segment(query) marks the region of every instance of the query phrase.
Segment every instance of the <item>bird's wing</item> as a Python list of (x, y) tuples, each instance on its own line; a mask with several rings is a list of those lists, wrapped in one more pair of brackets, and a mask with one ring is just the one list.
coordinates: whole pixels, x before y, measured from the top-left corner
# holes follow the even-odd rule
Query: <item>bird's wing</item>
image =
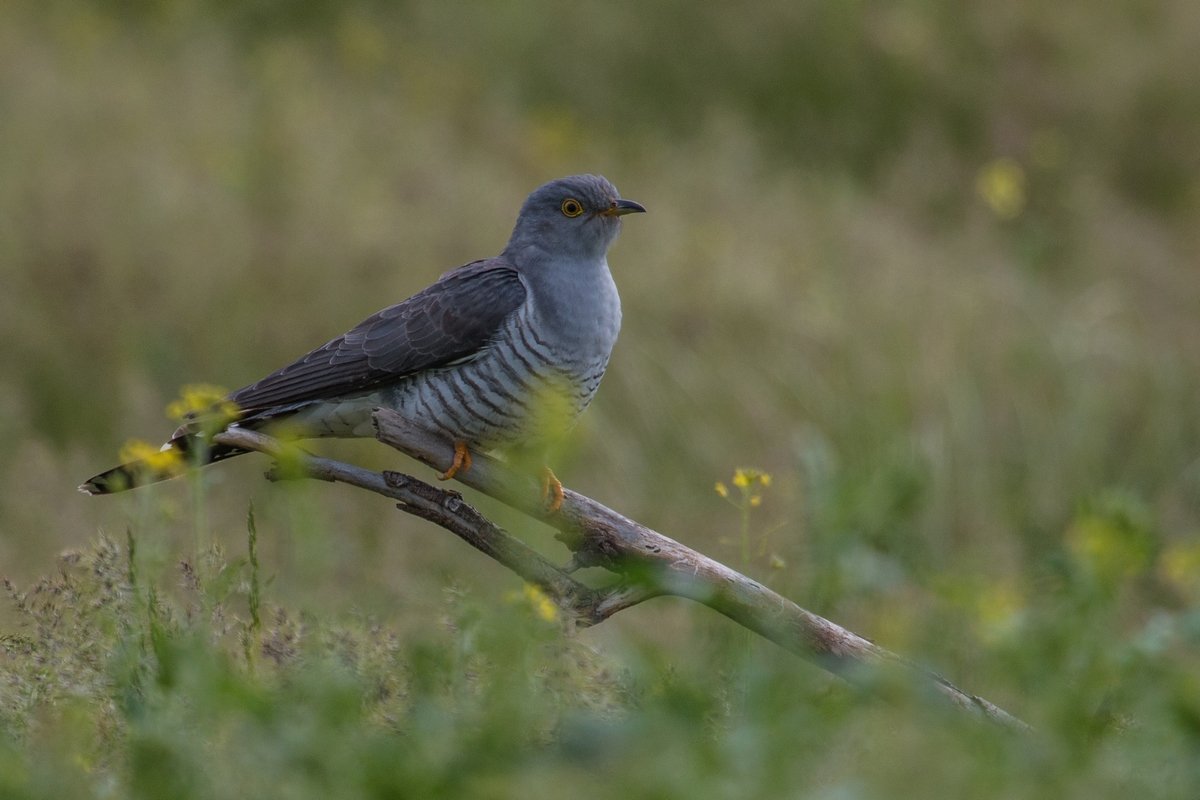
[(276, 407), (366, 392), (408, 375), (471, 358), (487, 348), (510, 315), (525, 301), (526, 291), (515, 269), (497, 258), (472, 263), (446, 273), (436, 283), (400, 303), (380, 311), (340, 337), (334, 339), (291, 364), (234, 393), (229, 397), (245, 412), (252, 413)]

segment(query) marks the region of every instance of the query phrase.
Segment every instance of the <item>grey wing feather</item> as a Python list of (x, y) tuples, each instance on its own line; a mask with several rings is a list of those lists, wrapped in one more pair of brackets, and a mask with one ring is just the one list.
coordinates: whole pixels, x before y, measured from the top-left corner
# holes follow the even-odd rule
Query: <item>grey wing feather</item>
[(366, 392), (420, 371), (445, 366), (475, 356), (490, 344), (509, 316), (525, 302), (526, 291), (517, 272), (498, 258), (471, 263), (443, 275), (436, 283), (400, 303), (376, 313), (345, 334), (334, 339), (291, 364), (232, 394), (230, 398), (246, 412)]

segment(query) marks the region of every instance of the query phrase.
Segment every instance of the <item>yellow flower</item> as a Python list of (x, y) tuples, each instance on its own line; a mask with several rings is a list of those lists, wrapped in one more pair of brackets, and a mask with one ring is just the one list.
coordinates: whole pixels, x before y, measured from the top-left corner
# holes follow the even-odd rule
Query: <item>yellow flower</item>
[(727, 486), (721, 481), (716, 481), (714, 488), (715, 492), (722, 498), (727, 498), (729, 495), (729, 490)]
[(744, 491), (749, 489), (755, 484), (768, 488), (771, 484), (772, 478), (770, 474), (754, 468), (738, 467), (734, 472), (732, 480), (733, 485)]
[(1119, 520), (1098, 514), (1085, 513), (1072, 522), (1066, 533), (1066, 543), (1076, 560), (1097, 575), (1107, 580), (1116, 581), (1136, 575), (1144, 571), (1150, 559), (1149, 545), (1140, 532)]
[(119, 452), (119, 459), (124, 463), (128, 463), (155, 473), (174, 474), (182, 474), (184, 467), (184, 460), (182, 452), (174, 448), (162, 449), (158, 448), (146, 441), (133, 439), (126, 442)]
[(557, 606), (538, 586), (526, 583), (521, 592), (510, 592), (505, 595), (505, 600), (511, 604), (522, 603), (532, 610), (537, 617), (547, 622), (555, 622), (559, 617), (559, 610)]
[(1026, 205), (1026, 176), (1022, 167), (1012, 158), (998, 158), (985, 165), (978, 174), (976, 180), (976, 190), (979, 195), (988, 205), (996, 215), (1003, 219), (1012, 219), (1020, 215)]
[(771, 483), (772, 478), (770, 474), (755, 468), (746, 468), (740, 467), (735, 470), (732, 480), (733, 484), (742, 489), (749, 489), (753, 484), (757, 483), (764, 487), (769, 487)]
[(524, 588), (524, 594), (537, 615), (545, 621), (552, 622), (558, 619), (558, 608), (542, 590), (532, 584), (526, 584)]
[(749, 499), (749, 503), (751, 507), (757, 507), (761, 505), (762, 499), (762, 495), (752, 495)]
[(212, 414), (227, 421), (237, 417), (239, 410), (236, 404), (227, 398), (227, 393), (223, 388), (208, 384), (191, 384), (183, 387), (180, 397), (168, 404), (166, 411), (167, 417), (182, 422), (194, 419), (199, 416)]

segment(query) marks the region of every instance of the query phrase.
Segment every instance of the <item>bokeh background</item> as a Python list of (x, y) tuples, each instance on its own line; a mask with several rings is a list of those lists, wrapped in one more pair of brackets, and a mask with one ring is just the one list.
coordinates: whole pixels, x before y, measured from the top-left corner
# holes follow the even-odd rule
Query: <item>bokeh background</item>
[[(981, 796), (1183, 796), (1196, 788), (1200, 719), (1200, 133), (1200, 7), (1186, 0), (1040, 3), (697, 3), (505, 4), (155, 0), (6, 0), (0, 9), (0, 562), (16, 600), (5, 612), (3, 778), (12, 791), (100, 797), (104, 791), (234, 797), (247, 772), (300, 798), (335, 784), (348, 797), (420, 785), (419, 796), (535, 796), (568, 785), (583, 796), (895, 796), (896, 785)], [(258, 456), (121, 498), (85, 499), (73, 487), (112, 461), (125, 440), (166, 436), (165, 405), (189, 382), (242, 386), (427, 284), (448, 268), (500, 250), (524, 194), (547, 179), (585, 170), (604, 174), (651, 212), (630, 220), (610, 257), (626, 316), (609, 374), (557, 472), (570, 485), (765, 582), (807, 607), (931, 666), (1039, 727), (1034, 746), (962, 728), (918, 699), (879, 704), (685, 602), (655, 601), (559, 645), (514, 595), (516, 580), (444, 533), (346, 487), (266, 484)], [(246, 515), (256, 507), (259, 571), (283, 652), (263, 674), (234, 644), (247, 613)], [(311, 725), (270, 726), (211, 685), (238, 687), (266, 708), (312, 709)], [(489, 671), (462, 659), (466, 631), (506, 628), (531, 636), (522, 650), (478, 635)], [(319, 451), (381, 468), (400, 458), (373, 443), (320, 443)], [(548, 554), (566, 559), (547, 532), (484, 501), (483, 506)], [(178, 643), (181, 662), (209, 664), (192, 679), (165, 680), (162, 640)], [(770, 483), (733, 484), (737, 467), (765, 470)], [(121, 571), (131, 533), (141, 583)], [(136, 714), (115, 698), (132, 685), (145, 703)]]

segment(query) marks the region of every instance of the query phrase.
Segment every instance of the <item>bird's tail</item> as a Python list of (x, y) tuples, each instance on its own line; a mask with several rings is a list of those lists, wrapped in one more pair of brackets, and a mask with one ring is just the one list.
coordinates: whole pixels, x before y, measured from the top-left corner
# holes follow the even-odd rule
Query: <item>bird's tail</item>
[(248, 451), (221, 445), (210, 445), (202, 448), (203, 440), (196, 435), (182, 434), (174, 437), (158, 450), (147, 444), (133, 444), (123, 449), (121, 455), (126, 462), (96, 475), (78, 487), (80, 492), (90, 495), (112, 494), (177, 477), (185, 473), (189, 465), (202, 466), (242, 454)]

